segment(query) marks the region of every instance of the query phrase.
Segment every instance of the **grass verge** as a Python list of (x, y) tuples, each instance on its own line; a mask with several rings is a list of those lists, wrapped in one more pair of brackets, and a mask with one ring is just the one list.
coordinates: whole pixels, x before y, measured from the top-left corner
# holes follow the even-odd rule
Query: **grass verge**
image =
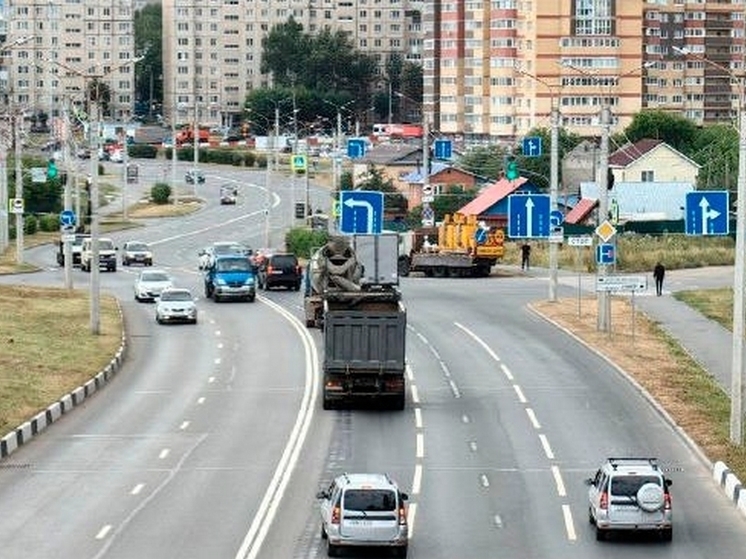
[(89, 296), (87, 291), (37, 287), (0, 285), (0, 315), (4, 318), (0, 323), (0, 435), (4, 435), (67, 393), (86, 382), (109, 363), (120, 347), (123, 326), (117, 302), (113, 297), (101, 295), (100, 335), (93, 335), (90, 330)]

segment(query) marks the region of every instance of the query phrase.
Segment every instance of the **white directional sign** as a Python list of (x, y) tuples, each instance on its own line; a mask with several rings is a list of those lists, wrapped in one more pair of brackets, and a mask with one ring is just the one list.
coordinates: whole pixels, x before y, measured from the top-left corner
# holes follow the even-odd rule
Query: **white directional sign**
[(567, 240), (569, 246), (582, 247), (593, 246), (593, 237), (589, 235), (580, 235), (578, 236), (569, 236)]
[(605, 276), (597, 276), (596, 281), (596, 291), (617, 292), (634, 292), (647, 290), (647, 278), (644, 276), (618, 276), (609, 275)]

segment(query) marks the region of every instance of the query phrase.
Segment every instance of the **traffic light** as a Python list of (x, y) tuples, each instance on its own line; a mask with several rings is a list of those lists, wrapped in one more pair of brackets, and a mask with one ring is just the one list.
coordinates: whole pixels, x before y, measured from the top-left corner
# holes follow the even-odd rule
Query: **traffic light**
[(53, 158), (48, 161), (47, 169), (47, 173), (46, 174), (48, 179), (55, 179), (58, 175), (58, 171), (57, 167), (56, 162)]
[(518, 170), (517, 163), (514, 156), (511, 155), (507, 157), (505, 167), (505, 175), (508, 180), (512, 181), (517, 179), (520, 175)]

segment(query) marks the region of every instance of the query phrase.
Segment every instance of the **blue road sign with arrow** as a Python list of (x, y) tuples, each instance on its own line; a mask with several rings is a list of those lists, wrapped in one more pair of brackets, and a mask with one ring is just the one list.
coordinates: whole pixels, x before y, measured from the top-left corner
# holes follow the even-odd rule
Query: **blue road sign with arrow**
[(76, 223), (76, 217), (75, 213), (71, 210), (63, 210), (59, 216), (61, 226), (66, 227), (74, 226)]
[(359, 138), (350, 138), (347, 142), (347, 156), (352, 159), (359, 159), (364, 157), (366, 152), (366, 143), (365, 139)]
[(508, 226), (508, 235), (513, 238), (548, 238), (550, 231), (550, 199), (549, 195), (529, 194), (521, 194), (508, 196), (508, 211), (509, 215)]
[(523, 139), (522, 144), (522, 151), (524, 156), (529, 157), (540, 157), (542, 154), (542, 137), (528, 137)]
[(347, 234), (380, 234), (383, 228), (384, 196), (382, 192), (376, 191), (353, 190), (355, 191), (340, 191), (340, 232)]
[(729, 235), (729, 193), (725, 191), (696, 191), (687, 193), (685, 211), (685, 231), (687, 235)]
[(451, 159), (452, 155), (452, 144), (451, 140), (445, 139), (437, 139), (434, 143), (434, 158), (441, 160), (446, 160)]

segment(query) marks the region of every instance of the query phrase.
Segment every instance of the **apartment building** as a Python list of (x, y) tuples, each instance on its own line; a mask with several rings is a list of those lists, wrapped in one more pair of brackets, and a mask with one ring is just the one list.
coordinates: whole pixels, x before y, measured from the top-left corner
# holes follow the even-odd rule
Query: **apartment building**
[(738, 81), (730, 78), (743, 72), (743, 38), (744, 0), (434, 0), (428, 3), (423, 20), (428, 33), (425, 40), (424, 89), (425, 113), (436, 130), (474, 141), (500, 139), (511, 142), (527, 133), (534, 126), (549, 127), (552, 103), (558, 106), (561, 126), (584, 136), (599, 135), (601, 108), (610, 107), (612, 133), (623, 129), (643, 107), (677, 111), (701, 124), (729, 120), (738, 109)]
[[(361, 51), (374, 55), (382, 65), (390, 54), (397, 53), (409, 59), (419, 61), (422, 56), (422, 40), (424, 33), (421, 22), (422, 7), (428, 2), (421, 0), (245, 0), (163, 0), (164, 68), (164, 116), (177, 122), (195, 118), (205, 125), (229, 127), (237, 124), (243, 117), (244, 98), (252, 89), (271, 85), (271, 76), (260, 72), (262, 40), (275, 25), (286, 22), (290, 16), (303, 26), (304, 31), (314, 33), (327, 27), (346, 32)], [(377, 86), (383, 88), (387, 86), (382, 80)]]
[(86, 88), (95, 83), (103, 84), (100, 91), (105, 92), (100, 97), (104, 117), (119, 120), (128, 120), (131, 116), (134, 103), (134, 0), (103, 0), (71, 2), (45, 2), (37, 0), (13, 0), (3, 3), (1, 10), (4, 16), (6, 49), (4, 63), (8, 73), (4, 84), (11, 106), (27, 115), (51, 115), (53, 119), (61, 115), (65, 107), (73, 105), (85, 106)]

